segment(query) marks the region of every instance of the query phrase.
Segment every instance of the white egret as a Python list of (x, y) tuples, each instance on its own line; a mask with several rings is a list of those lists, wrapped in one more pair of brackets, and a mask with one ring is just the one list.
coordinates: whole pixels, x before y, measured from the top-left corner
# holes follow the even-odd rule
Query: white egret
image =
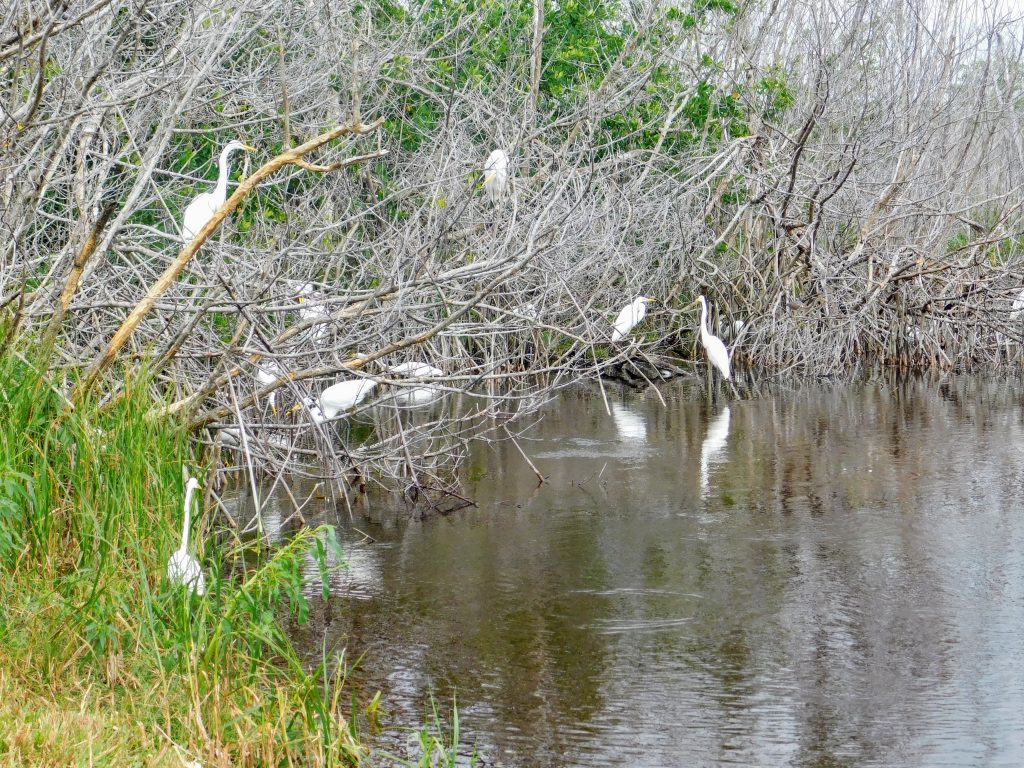
[(191, 594), (203, 595), (205, 591), (205, 581), (200, 564), (188, 551), (191, 503), (193, 495), (199, 484), (198, 480), (190, 477), (187, 482), (184, 505), (184, 520), (181, 546), (169, 559), (167, 569), (167, 577), (172, 584), (181, 584), (188, 588)]
[(708, 353), (708, 358), (713, 366), (719, 370), (725, 380), (729, 382), (729, 353), (721, 339), (708, 330), (708, 299), (698, 295), (697, 300), (700, 304), (700, 342)]
[[(330, 310), (321, 303), (310, 305), (308, 300), (318, 298), (313, 285), (305, 282), (299, 289), (296, 300), (301, 306), (299, 313), (300, 321), (313, 320), (330, 317)], [(328, 331), (328, 324), (321, 323), (310, 328), (312, 342), (319, 342), (326, 338)]]
[(509, 174), (509, 157), (503, 149), (496, 149), (491, 152), (486, 161), (483, 168), (484, 177), (483, 186), (488, 200), (491, 204), (495, 204), (503, 198), (507, 190)]
[(355, 379), (340, 382), (330, 386), (321, 393), (318, 399), (307, 397), (303, 399), (302, 403), (309, 411), (314, 422), (318, 424), (335, 418), (338, 414), (352, 409), (370, 395), (379, 383), (372, 379)]
[[(286, 374), (279, 365), (273, 361), (261, 361), (258, 365), (255, 378), (261, 387), (267, 386), (273, 383)], [(268, 396), (267, 401), (273, 414), (277, 415), (276, 404), (276, 397), (277, 393), (275, 389)]]
[[(420, 378), (440, 377), (444, 376), (444, 372), (440, 369), (423, 362), (415, 361), (409, 361), (404, 363), (388, 366), (387, 370), (396, 375)], [(426, 385), (418, 387), (403, 387), (394, 395), (398, 401), (409, 405), (422, 404), (435, 400), (441, 395), (441, 391), (433, 386)]]
[(701, 317), (700, 334), (701, 342), (705, 349), (709, 360), (713, 366), (719, 370), (726, 381), (730, 381), (730, 361), (728, 352), (723, 342), (716, 336), (710, 333), (707, 327), (708, 306), (705, 298), (702, 294), (697, 300), (701, 305)]
[(393, 365), (388, 367), (388, 371), (397, 375), (416, 377), (440, 377), (445, 374), (442, 370), (426, 363), (415, 361), (410, 361), (404, 363)]
[(639, 295), (629, 304), (622, 308), (613, 324), (612, 342), (617, 342), (623, 338), (638, 324), (642, 321), (646, 314), (648, 304), (656, 299)]
[(236, 150), (255, 151), (255, 148), (233, 139), (222, 149), (219, 160), (219, 176), (213, 191), (200, 194), (193, 199), (184, 212), (182, 227), (182, 236), (185, 242), (191, 241), (224, 203), (227, 197), (228, 163), (230, 154)]
[(1022, 290), (1012, 303), (1010, 315), (1009, 316), (1011, 320), (1016, 320), (1021, 314), (1022, 310), (1024, 310), (1024, 290)]

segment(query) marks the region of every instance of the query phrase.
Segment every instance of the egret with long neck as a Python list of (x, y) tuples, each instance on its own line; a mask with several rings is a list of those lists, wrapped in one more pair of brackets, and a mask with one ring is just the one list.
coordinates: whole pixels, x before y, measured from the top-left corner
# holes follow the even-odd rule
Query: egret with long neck
[(701, 306), (700, 337), (709, 360), (714, 367), (718, 369), (726, 381), (730, 381), (730, 361), (728, 352), (723, 342), (716, 336), (710, 333), (707, 326), (708, 308), (706, 298), (702, 294), (697, 300)]
[(191, 594), (203, 595), (205, 591), (205, 581), (200, 564), (188, 551), (190, 523), (190, 513), (193, 495), (199, 484), (195, 478), (189, 478), (186, 487), (184, 507), (184, 518), (181, 547), (171, 556), (168, 562), (167, 571), (168, 580), (174, 585), (180, 584), (185, 586)]
[(190, 242), (214, 215), (219, 208), (225, 203), (227, 196), (227, 186), (229, 171), (229, 158), (232, 153), (238, 150), (255, 151), (254, 148), (237, 140), (232, 140), (221, 151), (219, 159), (219, 175), (213, 191), (199, 194), (185, 209), (182, 226), (182, 237), (185, 242)]

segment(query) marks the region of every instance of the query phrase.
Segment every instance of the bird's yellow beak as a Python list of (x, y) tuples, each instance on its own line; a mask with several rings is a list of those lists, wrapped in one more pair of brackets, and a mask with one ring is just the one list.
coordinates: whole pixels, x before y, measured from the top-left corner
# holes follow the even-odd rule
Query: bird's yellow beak
[(255, 152), (256, 148), (252, 146), (246, 144), (242, 144), (242, 149), (249, 152)]
[(285, 416), (289, 416), (301, 409), (302, 405), (301, 403), (297, 403), (285, 413)]
[(300, 296), (296, 297), (297, 304), (301, 304), (304, 302), (305, 298), (304, 296)]
[(653, 303), (658, 301), (658, 299), (653, 297), (645, 297), (645, 302), (649, 303)]

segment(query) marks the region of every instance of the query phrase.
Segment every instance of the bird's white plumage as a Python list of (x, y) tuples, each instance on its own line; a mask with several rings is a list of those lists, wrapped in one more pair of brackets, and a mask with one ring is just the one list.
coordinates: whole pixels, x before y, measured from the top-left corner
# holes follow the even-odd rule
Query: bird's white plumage
[(1022, 310), (1024, 310), (1024, 290), (1022, 290), (1012, 303), (1010, 317), (1011, 321), (1017, 319), (1021, 314)]
[(168, 578), (171, 583), (184, 585), (193, 594), (203, 595), (205, 591), (205, 580), (200, 564), (188, 551), (191, 504), (193, 495), (199, 484), (195, 478), (189, 478), (186, 487), (184, 510), (184, 517), (181, 547), (173, 553), (168, 562), (167, 571)]
[(503, 198), (507, 190), (509, 174), (509, 157), (503, 149), (495, 149), (490, 154), (485, 162), (483, 170), (484, 175), (483, 186), (488, 200), (491, 204), (495, 204)]
[[(283, 376), (284, 373), (280, 366), (275, 361), (261, 361), (258, 365), (255, 378), (261, 387), (267, 386), (273, 383)], [(276, 390), (269, 394), (267, 400), (272, 412), (276, 414)]]
[(327, 419), (320, 407), (319, 402), (315, 398), (307, 396), (302, 399), (302, 404), (308, 412), (312, 420), (316, 424), (321, 424), (327, 421)]
[[(297, 300), (301, 306), (299, 312), (300, 321), (312, 321), (330, 317), (330, 311), (327, 306), (317, 303), (319, 299), (313, 285), (310, 283), (306, 283), (299, 288)], [(313, 326), (310, 330), (310, 337), (313, 342), (320, 342), (326, 339), (329, 331), (329, 323), (320, 323)]]
[(642, 321), (646, 314), (647, 304), (653, 300), (640, 294), (632, 302), (621, 309), (613, 324), (612, 342), (616, 342), (623, 338), (638, 324)]
[(697, 298), (701, 305), (701, 320), (700, 333), (701, 341), (706, 351), (709, 360), (721, 373), (726, 380), (730, 380), (730, 361), (728, 352), (723, 342), (716, 336), (710, 333), (707, 326), (708, 307), (705, 297), (702, 295)]
[(224, 203), (227, 197), (228, 162), (231, 153), (238, 150), (253, 151), (253, 148), (237, 140), (233, 140), (226, 145), (221, 152), (219, 159), (219, 176), (213, 191), (199, 194), (192, 201), (186, 208), (183, 216), (182, 227), (182, 237), (185, 242), (191, 241)]
[(372, 393), (379, 382), (372, 379), (355, 379), (336, 383), (325, 389), (317, 399), (309, 397), (304, 398), (303, 402), (314, 422), (319, 424), (334, 418), (339, 414), (349, 410), (357, 405)]
[(388, 371), (397, 375), (416, 377), (441, 377), (445, 373), (440, 369), (423, 362), (415, 361), (409, 361), (399, 364), (393, 365), (388, 367)]

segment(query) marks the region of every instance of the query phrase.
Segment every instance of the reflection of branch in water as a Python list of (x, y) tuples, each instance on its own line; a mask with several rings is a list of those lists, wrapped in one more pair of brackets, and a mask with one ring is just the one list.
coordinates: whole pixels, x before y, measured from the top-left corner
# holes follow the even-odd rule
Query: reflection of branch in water
[(596, 477), (600, 479), (608, 465), (607, 461), (598, 472), (590, 474), (582, 480), (571, 480), (569, 485), (583, 489), (586, 483), (587, 483), (592, 479)]

